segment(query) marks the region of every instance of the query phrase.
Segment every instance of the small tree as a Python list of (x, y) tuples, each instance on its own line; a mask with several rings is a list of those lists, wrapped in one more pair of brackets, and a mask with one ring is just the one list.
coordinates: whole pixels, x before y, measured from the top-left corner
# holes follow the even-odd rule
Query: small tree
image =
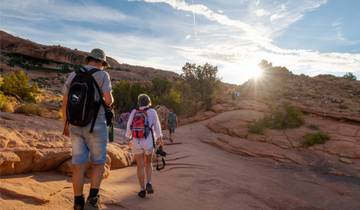
[(357, 78), (353, 73), (349, 72), (347, 73), (343, 76), (343, 78), (351, 80), (355, 80), (353, 81), (357, 80)]
[(207, 63), (203, 65), (198, 65), (194, 64), (186, 63), (182, 69), (183, 73), (181, 76), (185, 82), (190, 86), (190, 90), (191, 92), (187, 94), (196, 100), (200, 100), (204, 104), (207, 109), (210, 108), (213, 97), (214, 91), (218, 88), (220, 80), (217, 76), (218, 71), (217, 67)]
[(144, 86), (138, 83), (131, 83), (128, 81), (119, 81), (114, 85), (113, 89), (114, 105), (116, 110), (121, 113), (123, 112), (127, 112), (129, 111), (136, 106), (137, 100), (137, 96), (141, 93), (146, 93), (147, 88)]
[(160, 96), (169, 94), (169, 92), (172, 86), (171, 82), (166, 79), (160, 78), (154, 78), (152, 81), (152, 89), (151, 93), (156, 96)]
[(36, 102), (35, 97), (38, 92), (38, 88), (36, 84), (30, 84), (30, 79), (26, 74), (24, 71), (20, 70), (21, 71), (12, 72), (3, 76), (3, 80), (0, 89), (5, 95), (10, 95), (18, 99), (18, 100), (22, 100), (28, 102)]

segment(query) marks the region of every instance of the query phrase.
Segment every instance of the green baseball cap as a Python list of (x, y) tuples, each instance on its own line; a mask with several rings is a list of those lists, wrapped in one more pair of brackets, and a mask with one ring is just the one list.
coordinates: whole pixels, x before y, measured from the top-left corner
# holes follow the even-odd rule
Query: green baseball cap
[(93, 49), (90, 53), (91, 54), (88, 54), (87, 58), (91, 57), (91, 58), (102, 61), (103, 62), (103, 66), (108, 67), (110, 66), (106, 60), (106, 56), (104, 51), (98, 48)]

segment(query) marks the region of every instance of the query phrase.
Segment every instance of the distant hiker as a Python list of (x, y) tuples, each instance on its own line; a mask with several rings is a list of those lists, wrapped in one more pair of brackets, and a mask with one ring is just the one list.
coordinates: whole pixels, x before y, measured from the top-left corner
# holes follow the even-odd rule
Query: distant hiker
[[(105, 54), (101, 49), (93, 49), (86, 59), (87, 65), (82, 66), (79, 70), (70, 74), (64, 85), (64, 93), (62, 109), (65, 123), (63, 135), (69, 136), (69, 123), (70, 127), (72, 144), (72, 179), (74, 194), (74, 210), (80, 210), (84, 209), (89, 210), (100, 209), (100, 199), (99, 194), (100, 184), (102, 180), (106, 158), (106, 149), (108, 138), (107, 124), (111, 123), (108, 113), (108, 108), (114, 101), (111, 92), (111, 81), (109, 75), (103, 68), (108, 66)], [(92, 164), (92, 171), (90, 180), (91, 184), (90, 191), (86, 203), (83, 194), (84, 176), (89, 157)]]
[(232, 100), (235, 100), (239, 98), (240, 96), (240, 92), (238, 91), (234, 91), (232, 94)]
[[(140, 94), (138, 97), (138, 108), (134, 109), (130, 114), (127, 126), (126, 132), (126, 136), (130, 141), (132, 151), (135, 155), (135, 159), (137, 164), (137, 174), (139, 183), (141, 188), (137, 196), (144, 198), (147, 192), (149, 194), (155, 193), (151, 183), (152, 171), (152, 158), (154, 150), (157, 145), (162, 145), (162, 132), (160, 122), (157, 113), (154, 109), (150, 108), (151, 104), (151, 101), (149, 96), (145, 94)], [(146, 175), (146, 187), (145, 184), (145, 173)]]
[(178, 124), (177, 116), (176, 115), (173, 111), (174, 110), (170, 110), (169, 114), (168, 112), (167, 122), (167, 126), (169, 133), (169, 138), (172, 143), (174, 141), (172, 137), (172, 134), (175, 133), (175, 130)]

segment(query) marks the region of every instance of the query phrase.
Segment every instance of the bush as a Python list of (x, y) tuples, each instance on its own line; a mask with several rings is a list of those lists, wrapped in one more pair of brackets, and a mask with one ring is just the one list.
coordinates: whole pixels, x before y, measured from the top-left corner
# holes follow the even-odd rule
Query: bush
[(24, 71), (20, 70), (21, 71), (12, 72), (3, 76), (3, 80), (0, 89), (4, 94), (5, 95), (9, 95), (26, 102), (34, 102), (36, 101), (35, 97), (38, 92), (38, 88), (36, 84), (32, 85), (30, 84), (30, 80), (29, 78)]
[(351, 80), (357, 80), (357, 78), (353, 73), (349, 72), (347, 73), (343, 76), (343, 78)]
[[(11, 100), (12, 99), (10, 99), (6, 96), (4, 95), (2, 91), (0, 91), (0, 111), (7, 112), (13, 112), (14, 110), (14, 105)], [(0, 85), (1, 87), (1, 83)]]
[(266, 115), (263, 119), (263, 121), (266, 127), (274, 129), (280, 129), (295, 128), (299, 127), (304, 124), (304, 121), (302, 112), (296, 108), (288, 104), (285, 104), (280, 106), (273, 110), (272, 111), (269, 115)]
[(303, 143), (304, 146), (308, 147), (312, 146), (316, 144), (324, 144), (329, 138), (328, 134), (324, 133), (320, 131), (319, 132), (306, 134), (304, 137), (305, 141)]
[(29, 115), (33, 115), (42, 116), (42, 114), (44, 110), (39, 105), (32, 103), (26, 103), (21, 105), (15, 109), (15, 113), (20, 113)]
[(248, 129), (250, 133), (260, 134), (264, 134), (265, 125), (263, 121), (264, 120), (259, 119), (261, 120), (258, 120), (249, 124)]
[(172, 109), (179, 114), (188, 116), (194, 114), (201, 109), (207, 109), (211, 107), (215, 93), (218, 89), (220, 81), (217, 77), (217, 67), (209, 64), (201, 65), (191, 64), (187, 63), (183, 68), (183, 73), (180, 80), (174, 81), (167, 80), (166, 78), (156, 78), (152, 79), (151, 83), (134, 83), (127, 81), (119, 81), (113, 86), (114, 106), (118, 113), (127, 112), (136, 106), (137, 96), (141, 93), (146, 93), (151, 97), (153, 106), (162, 105)]
[(280, 106), (277, 108), (272, 110), (270, 114), (264, 116), (263, 118), (249, 124), (248, 129), (249, 127), (249, 132), (261, 134), (263, 134), (263, 131), (265, 128), (278, 129), (296, 128), (299, 127), (304, 124), (304, 121), (302, 112), (296, 108), (288, 104), (283, 104), (285, 105)]
[(4, 93), (0, 91), (0, 109), (2, 112), (4, 108), (8, 102), (8, 101), (7, 97), (3, 94)]
[(113, 88), (114, 106), (117, 111), (121, 113), (130, 111), (132, 108), (136, 107), (137, 100), (137, 96), (141, 93), (146, 93), (146, 89), (145, 85), (142, 85), (138, 83), (131, 83), (128, 81), (120, 81), (115, 84)]
[(215, 91), (219, 88), (220, 80), (217, 75), (218, 71), (217, 67), (207, 63), (203, 65), (199, 65), (187, 63), (182, 68), (183, 72), (181, 76), (185, 84), (191, 88), (186, 88), (187, 92), (185, 93), (187, 97), (191, 98), (193, 100), (201, 101), (204, 107), (208, 110), (211, 106)]
[(160, 78), (153, 78), (151, 82), (152, 85), (151, 90), (152, 95), (157, 96), (161, 96), (169, 94), (170, 91), (172, 87), (172, 85), (170, 81), (166, 79)]

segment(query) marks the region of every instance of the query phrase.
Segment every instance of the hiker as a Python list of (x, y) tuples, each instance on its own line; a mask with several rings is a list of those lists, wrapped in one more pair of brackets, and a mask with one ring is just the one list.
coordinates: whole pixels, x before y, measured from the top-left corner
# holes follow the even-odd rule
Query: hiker
[[(103, 68), (109, 66), (107, 62), (104, 51), (100, 49), (93, 49), (90, 54), (86, 57), (86, 64), (76, 71), (71, 73), (65, 83), (62, 109), (65, 123), (63, 134), (70, 137), (71, 132), (72, 152), (72, 180), (74, 195), (74, 210), (80, 210), (84, 209), (89, 210), (101, 209), (99, 191), (106, 160), (106, 149), (108, 138), (108, 134), (107, 125), (109, 121), (107, 113), (108, 108), (114, 101), (111, 91), (111, 81), (109, 75)], [(83, 192), (85, 170), (89, 159), (92, 165), (92, 170), (90, 180), (91, 185), (89, 194), (85, 203)]]
[(177, 115), (176, 117), (175, 111), (174, 113), (172, 109), (171, 108), (168, 114), (167, 121), (167, 126), (169, 133), (169, 138), (171, 142), (175, 142), (174, 141), (172, 137), (172, 134), (175, 133), (175, 130), (178, 124)]
[[(144, 198), (147, 193), (150, 194), (155, 193), (151, 182), (152, 174), (152, 158), (154, 150), (157, 145), (162, 145), (162, 132), (160, 122), (157, 113), (151, 106), (151, 101), (149, 96), (145, 94), (139, 94), (137, 101), (138, 107), (131, 112), (127, 125), (126, 133), (126, 137), (129, 141), (132, 151), (135, 155), (135, 159), (137, 164), (137, 175), (140, 187), (140, 191), (138, 193), (138, 197)], [(145, 184), (145, 173), (146, 175), (146, 187)]]

